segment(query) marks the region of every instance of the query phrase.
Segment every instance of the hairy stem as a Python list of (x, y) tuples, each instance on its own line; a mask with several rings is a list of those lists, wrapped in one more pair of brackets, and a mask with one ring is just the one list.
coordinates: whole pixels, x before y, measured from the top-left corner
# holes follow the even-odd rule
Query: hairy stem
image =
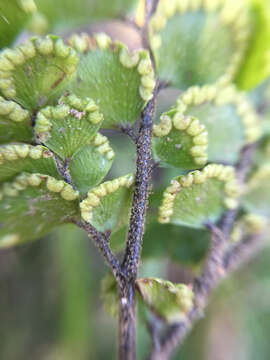
[(136, 151), (137, 155), (135, 181), (130, 220), (124, 257), (121, 269), (125, 276), (121, 284), (119, 291), (119, 359), (124, 360), (128, 359), (132, 360), (136, 358), (135, 344), (136, 326), (135, 301), (135, 282), (137, 274), (140, 256), (146, 213), (150, 179), (152, 167), (151, 150), (151, 138), (153, 119), (155, 104), (155, 92), (153, 98), (149, 101), (142, 114), (139, 135), (136, 144)]
[[(151, 145), (151, 139), (156, 100), (156, 96), (158, 92), (158, 84), (153, 93), (152, 99), (148, 102), (141, 115), (139, 131), (136, 140), (136, 168), (134, 190), (127, 238), (125, 251), (121, 269), (125, 276), (118, 287), (119, 303), (119, 321), (118, 352), (119, 360), (136, 360), (136, 323), (135, 282), (137, 275), (140, 257), (145, 221), (152, 168)], [(153, 68), (154, 66), (153, 58), (148, 40), (148, 25), (151, 15), (155, 10), (158, 0), (147, 0), (145, 8), (145, 23), (142, 32), (142, 39), (144, 47), (149, 50), (151, 56)]]
[(139, 132), (139, 136), (136, 145), (137, 158), (134, 190), (128, 234), (124, 259), (122, 264), (122, 268), (125, 273), (128, 280), (129, 281), (136, 278), (139, 260), (144, 227), (147, 203), (150, 179), (152, 167), (151, 154), (151, 136), (154, 110), (155, 98), (153, 98), (147, 105), (142, 113), (141, 124)]
[(79, 227), (86, 231), (86, 232), (91, 239), (102, 255), (106, 263), (110, 268), (118, 284), (121, 280), (122, 282), (123, 274), (121, 271), (120, 263), (116, 257), (112, 252), (109, 246), (109, 235), (105, 233), (98, 232), (91, 224), (81, 221), (74, 221), (75, 224)]
[(118, 295), (119, 299), (118, 304), (118, 310), (119, 314), (118, 319), (118, 355), (119, 359), (124, 360), (132, 360), (136, 359), (136, 314), (135, 293), (135, 289), (133, 281), (124, 285), (123, 287), (122, 284), (118, 289)]

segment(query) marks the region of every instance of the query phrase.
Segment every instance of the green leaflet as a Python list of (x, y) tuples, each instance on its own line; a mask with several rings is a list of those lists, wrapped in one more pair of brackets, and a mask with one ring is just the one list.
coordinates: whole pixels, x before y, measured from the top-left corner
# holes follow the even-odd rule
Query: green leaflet
[(256, 172), (252, 174), (246, 185), (246, 187), (243, 199), (243, 206), (245, 210), (251, 213), (267, 217), (270, 217), (270, 210), (269, 206), (270, 200), (270, 184), (269, 180), (270, 172), (270, 163), (265, 163), (267, 164), (261, 166)]
[(99, 184), (104, 178), (107, 174), (111, 167), (114, 157), (114, 152), (110, 146), (107, 138), (98, 133), (92, 140), (90, 144), (83, 147), (76, 153), (72, 157), (69, 164), (68, 168), (73, 182), (78, 189), (79, 189), (80, 193), (84, 194), (91, 188)]
[(78, 0), (76, 3), (72, 0), (59, 0), (56, 2), (53, 0), (36, 0), (37, 8), (39, 13), (33, 20), (30, 27), (35, 32), (42, 33), (50, 31), (57, 32), (74, 28), (83, 25), (88, 25), (102, 19), (113, 18), (125, 14), (133, 7), (137, 0), (113, 0), (109, 2), (96, 0)]
[(154, 137), (152, 143), (153, 152), (156, 159), (160, 161), (162, 166), (171, 166), (184, 169), (194, 169), (202, 167), (207, 162), (207, 156), (208, 134), (204, 126), (200, 124), (199, 120), (193, 117), (185, 117), (179, 109), (175, 108), (164, 114), (160, 117), (160, 122), (158, 125), (154, 125), (153, 131)]
[(238, 92), (235, 88), (231, 86), (223, 88), (213, 85), (209, 85), (201, 87), (195, 86), (182, 93), (178, 99), (176, 106), (161, 116), (159, 124), (154, 125), (153, 132), (154, 136), (153, 143), (153, 151), (156, 158), (161, 161), (161, 165), (168, 165), (183, 169), (195, 169), (201, 167), (206, 163), (207, 159), (212, 162), (219, 161), (234, 163), (238, 160), (238, 155), (242, 147), (246, 144), (256, 141), (261, 133), (259, 119), (255, 111), (243, 95)]
[[(146, 260), (153, 259), (163, 260), (168, 258), (172, 261), (189, 267), (189, 269), (196, 271), (201, 264), (208, 251), (210, 240), (210, 235), (209, 230), (192, 228), (184, 226), (169, 224), (159, 224), (157, 221), (158, 208), (161, 204), (164, 191), (164, 188), (160, 189), (156, 189), (149, 195), (149, 208), (145, 226), (144, 241), (142, 251), (142, 258)], [(122, 231), (121, 237), (119, 233), (119, 239), (112, 236), (110, 240), (111, 245), (119, 246), (119, 244), (124, 245), (125, 239), (125, 233)], [(169, 169), (165, 169), (164, 172), (168, 172)], [(167, 179), (165, 183), (169, 183)]]
[[(257, 141), (261, 133), (260, 123), (259, 118), (253, 107), (241, 93), (237, 91), (234, 86), (229, 86), (222, 88), (214, 85), (210, 86), (199, 87), (195, 86), (190, 88), (185, 92), (181, 94), (177, 101), (177, 106), (179, 110), (183, 112), (185, 116), (195, 116), (205, 128), (208, 134), (208, 144), (207, 153), (209, 161), (214, 162), (224, 161), (230, 163), (235, 163), (238, 159), (238, 155), (242, 147), (247, 144)], [(198, 145), (201, 145), (199, 140)]]
[(151, 45), (155, 55), (158, 71), (160, 78), (181, 89), (185, 89), (196, 84), (203, 85), (216, 82), (227, 83), (235, 76), (245, 52), (247, 39), (251, 30), (251, 26), (248, 14), (248, 7), (244, 0), (234, 1), (230, 0), (222, 1), (196, 0), (192, 1), (188, 0), (161, 0), (156, 11), (151, 20), (150, 29), (150, 35)]
[(248, 45), (248, 51), (243, 61), (236, 79), (237, 86), (243, 90), (247, 90), (252, 88), (259, 84), (267, 77), (270, 75), (269, 57), (270, 47), (270, 4), (268, 0), (245, 0), (251, 6), (251, 17), (253, 21), (253, 27), (250, 41)]
[(86, 35), (78, 36), (74, 36), (70, 41), (74, 48), (81, 53), (76, 78), (70, 89), (74, 94), (82, 97), (90, 95), (99, 106), (99, 107), (104, 116), (103, 128), (109, 128), (127, 124), (133, 124), (137, 119), (146, 102), (151, 98), (155, 84), (154, 73), (150, 60), (149, 53), (145, 50), (140, 50), (133, 52), (129, 51), (126, 46), (118, 42), (113, 43), (107, 35), (103, 34), (97, 34), (94, 38), (90, 38)]
[(73, 190), (72, 187), (64, 182), (45, 175), (33, 174), (21, 174), (11, 183), (4, 183), (1, 188), (0, 192), (1, 196), (0, 205), (0, 247), (4, 248), (40, 238), (46, 234), (56, 226), (68, 221), (79, 215), (78, 199), (78, 193)]
[(68, 95), (61, 98), (58, 105), (54, 107), (50, 106), (42, 109), (37, 115), (35, 128), (35, 132), (38, 140), (56, 153), (63, 160), (70, 157), (83, 146), (90, 143), (91, 140), (95, 135), (100, 127), (103, 120), (103, 116), (99, 111), (98, 107), (93, 100), (89, 98), (81, 99), (73, 95)]
[(7, 49), (2, 52), (0, 56), (0, 92), (7, 98), (16, 101), (25, 108), (32, 111), (36, 111), (43, 106), (54, 102), (66, 89), (67, 85), (71, 80), (77, 67), (78, 58), (74, 50), (66, 46), (60, 38), (52, 35), (49, 35), (44, 38), (34, 38), (12, 49)]
[(131, 198), (132, 190), (132, 185), (134, 180), (132, 175), (127, 175), (104, 183), (92, 189), (88, 193), (86, 199), (82, 201), (80, 205), (82, 218), (94, 226), (98, 231), (115, 231), (123, 226), (128, 221)]
[(61, 177), (58, 173), (56, 165), (54, 160), (53, 155), (48, 149), (42, 146), (33, 146), (26, 144), (18, 144), (14, 145), (4, 145), (0, 146), (0, 183), (11, 179), (15, 176), (22, 172), (33, 173), (39, 173), (52, 176), (59, 179)]
[(158, 316), (170, 323), (177, 322), (183, 320), (188, 312), (192, 309), (193, 303), (193, 293), (191, 288), (184, 284), (174, 284), (168, 281), (162, 279), (156, 278), (142, 278), (136, 280), (136, 287), (143, 301), (148, 308)]
[(129, 226), (125, 225), (123, 226), (112, 233), (110, 237), (110, 248), (115, 252), (119, 252), (123, 250), (125, 246), (125, 241), (127, 233), (128, 227)]
[(31, 125), (31, 120), (30, 113), (24, 109), (14, 102), (5, 100), (4, 98), (0, 96), (0, 144), (9, 142), (14, 141), (18, 141), (31, 142), (33, 138), (33, 131)]
[(207, 166), (201, 171), (194, 171), (185, 176), (180, 176), (172, 180), (171, 185), (164, 191), (162, 203), (159, 209), (158, 221), (161, 223), (168, 223), (188, 226), (196, 228), (201, 228), (208, 222), (216, 222), (226, 208), (234, 208), (238, 205), (237, 198), (239, 190), (235, 177), (234, 169), (229, 166), (212, 164)]
[(11, 44), (19, 33), (19, 32), (23, 30), (28, 21), (31, 19), (32, 15), (36, 10), (36, 6), (34, 0), (14, 0), (4, 1), (4, 0), (0, 2), (0, 49)]

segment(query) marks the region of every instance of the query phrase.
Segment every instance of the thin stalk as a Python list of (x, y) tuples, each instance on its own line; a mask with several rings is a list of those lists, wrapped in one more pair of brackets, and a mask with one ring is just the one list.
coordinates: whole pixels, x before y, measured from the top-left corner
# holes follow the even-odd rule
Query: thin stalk
[(86, 231), (86, 232), (93, 242), (96, 247), (98, 248), (104, 259), (106, 264), (109, 266), (118, 284), (119, 284), (123, 276), (121, 272), (120, 264), (118, 260), (114, 254), (112, 252), (109, 245), (109, 235), (105, 233), (98, 232), (91, 224), (81, 221), (74, 221), (75, 224), (79, 227)]
[(123, 288), (119, 288), (118, 294), (119, 292), (118, 310), (119, 314), (118, 319), (118, 355), (119, 359), (124, 360), (136, 360), (136, 313), (135, 292), (134, 281), (126, 284)]
[(135, 282), (137, 275), (144, 229), (149, 189), (150, 180), (152, 169), (151, 146), (151, 137), (155, 104), (155, 91), (153, 98), (149, 101), (142, 114), (138, 139), (136, 143), (136, 149), (137, 155), (135, 181), (130, 220), (125, 252), (121, 269), (124, 275), (119, 288), (119, 352), (119, 360), (136, 360), (136, 330), (135, 289)]
[[(141, 115), (139, 131), (137, 137), (133, 137), (136, 143), (136, 168), (134, 190), (126, 245), (121, 270), (124, 275), (118, 285), (119, 308), (118, 325), (118, 360), (136, 360), (136, 310), (135, 283), (137, 275), (143, 238), (150, 183), (152, 170), (151, 141), (154, 114), (156, 103), (156, 97), (160, 87), (156, 84), (152, 99), (148, 102)], [(156, 8), (158, 0), (146, 0), (145, 7), (145, 23), (142, 29), (142, 41), (145, 48), (149, 50), (153, 66), (155, 68), (153, 58), (148, 39), (148, 24), (152, 14)]]

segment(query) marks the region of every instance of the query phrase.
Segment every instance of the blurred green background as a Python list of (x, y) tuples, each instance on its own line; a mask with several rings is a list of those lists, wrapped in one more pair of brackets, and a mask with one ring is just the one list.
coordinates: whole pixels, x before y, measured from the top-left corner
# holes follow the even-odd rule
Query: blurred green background
[[(98, 253), (84, 233), (69, 224), (59, 229), (48, 237), (16, 249), (0, 251), (0, 358), (8, 360), (23, 360), (36, 359), (40, 360), (103, 359), (114, 359), (116, 351), (116, 320), (104, 311), (100, 294), (100, 283), (107, 271)], [(212, 297), (210, 306), (206, 310), (205, 318), (198, 323), (175, 359), (192, 360), (196, 359), (219, 360), (265, 360), (270, 358), (269, 334), (270, 330), (270, 310), (269, 306), (270, 290), (270, 248), (268, 248), (224, 283)], [(153, 261), (146, 261), (141, 270), (142, 275), (159, 276), (163, 275), (174, 280), (188, 279), (189, 275), (181, 267), (171, 263), (167, 258)], [(138, 359), (144, 359), (150, 341), (142, 321), (138, 327)]]

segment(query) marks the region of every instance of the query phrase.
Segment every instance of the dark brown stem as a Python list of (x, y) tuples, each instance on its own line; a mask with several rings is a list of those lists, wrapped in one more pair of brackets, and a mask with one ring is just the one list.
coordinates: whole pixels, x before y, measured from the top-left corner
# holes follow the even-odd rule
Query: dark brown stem
[(134, 130), (131, 126), (120, 126), (120, 130), (125, 134), (129, 136), (132, 141), (136, 144), (137, 140), (137, 136)]
[[(136, 168), (134, 190), (126, 245), (121, 271), (125, 274), (118, 288), (119, 298), (119, 340), (118, 342), (119, 360), (136, 360), (136, 316), (135, 293), (135, 282), (137, 275), (140, 257), (146, 214), (148, 197), (152, 168), (151, 145), (151, 139), (156, 100), (159, 86), (157, 84), (153, 93), (152, 99), (148, 102), (141, 115), (138, 135), (136, 139)], [(157, 0), (146, 0), (145, 24), (142, 30), (143, 46), (150, 51), (153, 67), (154, 67), (153, 58), (149, 44), (148, 37), (148, 24), (152, 13), (155, 9), (158, 2)]]
[(61, 159), (54, 153), (53, 154), (54, 160), (55, 160), (58, 171), (63, 179), (63, 180), (69, 184), (74, 188), (75, 188), (74, 184), (72, 182), (71, 176), (70, 176), (68, 168), (70, 160), (70, 158), (66, 159), (65, 163), (63, 163)]
[(136, 359), (135, 342), (135, 325), (136, 321), (135, 310), (135, 291), (134, 291), (140, 256), (146, 213), (150, 179), (152, 167), (151, 148), (151, 138), (155, 101), (156, 89), (153, 97), (147, 104), (142, 114), (138, 138), (136, 144), (136, 151), (137, 155), (135, 181), (130, 220), (124, 257), (121, 269), (125, 276), (121, 284), (119, 291), (119, 360), (125, 360), (127, 359), (132, 360)]
[(105, 233), (98, 232), (91, 224), (81, 221), (76, 221), (75, 219), (74, 223), (79, 227), (86, 231), (86, 232), (96, 247), (97, 247), (104, 258), (106, 263), (110, 268), (118, 284), (121, 282), (124, 276), (121, 270), (120, 264), (118, 260), (114, 254), (112, 252), (109, 246), (109, 234)]
[(119, 359), (124, 360), (132, 360), (136, 359), (136, 311), (135, 296), (135, 292), (134, 281), (128, 282), (123, 287), (123, 283), (118, 289), (118, 294), (119, 298), (118, 305), (118, 310), (119, 314), (118, 319), (118, 355)]
[(144, 227), (150, 179), (152, 166), (151, 149), (151, 138), (155, 101), (155, 95), (148, 103), (142, 114), (141, 122), (138, 139), (136, 145), (137, 158), (136, 163), (136, 169), (134, 191), (132, 203), (130, 220), (125, 253), (122, 268), (126, 275), (129, 281), (136, 278), (139, 260)]
[(211, 243), (209, 253), (207, 258), (205, 264), (202, 274), (199, 278), (195, 279), (194, 284), (195, 304), (196, 308), (205, 306), (206, 300), (210, 293), (212, 289), (224, 273), (223, 268), (223, 259), (224, 248), (226, 244), (226, 239), (223, 235), (222, 231), (218, 227), (210, 226), (211, 236)]

